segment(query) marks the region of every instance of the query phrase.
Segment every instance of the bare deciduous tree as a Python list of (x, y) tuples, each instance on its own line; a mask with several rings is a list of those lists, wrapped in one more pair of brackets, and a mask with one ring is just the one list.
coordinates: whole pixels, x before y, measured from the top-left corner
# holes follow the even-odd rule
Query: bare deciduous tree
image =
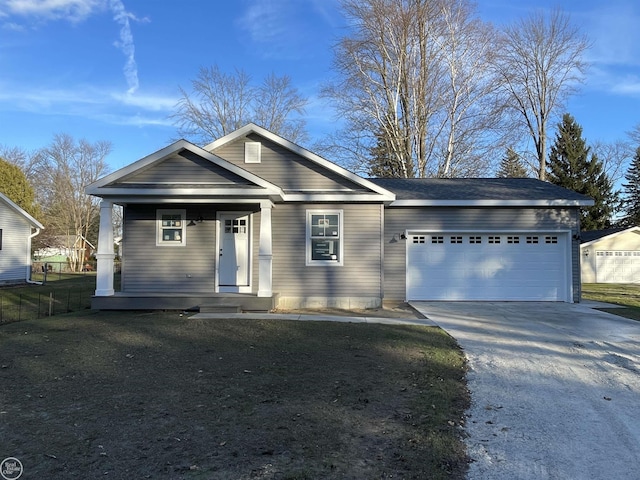
[[(353, 27), (352, 33), (341, 40), (336, 47), (334, 63), (338, 78), (323, 90), (324, 96), (332, 99), (345, 127), (338, 138), (340, 145), (325, 145), (322, 150), (335, 152), (341, 148), (352, 158), (355, 153), (355, 169), (362, 170), (367, 165), (406, 177), (449, 176), (476, 174), (487, 169), (483, 162), (490, 156), (479, 153), (484, 149), (495, 144), (484, 141), (498, 124), (495, 106), (490, 101), (496, 85), (491, 81), (490, 56), (492, 49), (492, 30), (476, 17), (471, 3), (466, 0), (417, 0), (400, 2), (393, 0), (342, 0), (342, 6)], [(393, 164), (387, 170), (380, 163), (382, 158)]]
[(98, 199), (85, 194), (84, 187), (109, 172), (106, 157), (111, 151), (111, 143), (103, 140), (92, 144), (84, 140), (76, 141), (68, 134), (57, 134), (49, 146), (40, 150), (38, 155), (40, 163), (43, 167), (39, 173), (42, 189), (46, 194), (42, 197), (45, 225), (50, 232), (69, 238), (67, 247), (72, 254), (69, 258), (72, 270), (77, 271), (82, 267), (82, 254), (73, 248), (77, 238), (81, 236), (87, 238), (92, 224), (98, 217)]
[(545, 180), (546, 169), (548, 125), (556, 115), (563, 111), (564, 102), (582, 80), (586, 69), (586, 64), (583, 60), (583, 55), (589, 46), (589, 42), (571, 22), (569, 16), (557, 8), (548, 14), (541, 11), (536, 12), (505, 27), (501, 33), (500, 41), (496, 49), (498, 53), (496, 69), (509, 99), (507, 106), (514, 114), (514, 118), (523, 126), (535, 144), (538, 178)]
[(633, 155), (633, 149), (630, 143), (622, 140), (618, 140), (613, 142), (608, 142), (596, 141), (591, 146), (592, 151), (598, 158), (602, 162), (604, 171), (611, 180), (613, 184), (616, 184), (624, 178), (627, 166)]
[(253, 86), (249, 74), (237, 68), (233, 74), (222, 72), (219, 67), (215, 65), (209, 68), (201, 67), (195, 80), (192, 81), (192, 94), (180, 87), (181, 98), (176, 107), (176, 111), (171, 117), (178, 128), (179, 134), (200, 144), (206, 144), (233, 131), (250, 122), (254, 122), (265, 128), (294, 142), (302, 142), (306, 140), (305, 122), (303, 118), (307, 101), (292, 84), (289, 76), (268, 75), (260, 86)]

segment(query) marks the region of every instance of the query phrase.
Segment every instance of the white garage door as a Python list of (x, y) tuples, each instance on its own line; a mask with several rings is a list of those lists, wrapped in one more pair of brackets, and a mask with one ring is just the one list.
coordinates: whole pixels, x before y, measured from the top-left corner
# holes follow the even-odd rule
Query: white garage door
[(521, 233), (502, 233), (410, 232), (407, 236), (407, 300), (457, 300), (568, 301), (569, 282), (568, 263), (568, 234), (531, 232)]
[(596, 251), (596, 279), (597, 283), (636, 283), (640, 282), (640, 251)]

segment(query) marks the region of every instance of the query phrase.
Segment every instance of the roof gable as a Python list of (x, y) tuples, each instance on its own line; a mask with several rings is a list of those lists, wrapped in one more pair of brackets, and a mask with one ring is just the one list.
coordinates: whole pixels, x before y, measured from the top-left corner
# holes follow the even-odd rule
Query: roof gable
[[(355, 174), (263, 128), (251, 123), (207, 145), (204, 149), (212, 152), (238, 165), (243, 163), (243, 167), (279, 186), (286, 192), (289, 199), (302, 199), (311, 192), (330, 194), (341, 194), (354, 193), (375, 195), (378, 200), (389, 201), (394, 200), (394, 195), (386, 189)], [(260, 141), (267, 154), (263, 154), (262, 162), (244, 165), (242, 153), (246, 141)]]
[(586, 247), (606, 238), (612, 238), (629, 233), (635, 233), (640, 235), (640, 227), (636, 226), (628, 228), (616, 228), (600, 230), (586, 231), (581, 232), (581, 247)]
[(11, 210), (18, 215), (23, 217), (31, 225), (36, 228), (40, 229), (44, 229), (44, 226), (28, 213), (5, 195), (0, 192), (0, 201), (4, 204)]
[(278, 195), (282, 193), (278, 187), (251, 173), (231, 163), (184, 140), (180, 140), (165, 148), (112, 173), (85, 187), (85, 193), (103, 197), (112, 195), (193, 195), (206, 192), (229, 193), (234, 190), (245, 193), (250, 190), (260, 194)]

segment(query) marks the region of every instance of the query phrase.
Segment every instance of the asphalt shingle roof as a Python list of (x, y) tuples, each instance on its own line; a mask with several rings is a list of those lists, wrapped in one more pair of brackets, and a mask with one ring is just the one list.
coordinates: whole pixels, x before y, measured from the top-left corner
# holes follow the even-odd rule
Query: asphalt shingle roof
[(394, 178), (370, 178), (369, 180), (386, 189), (395, 193), (397, 200), (554, 200), (573, 200), (580, 201), (591, 200), (586, 196), (550, 183), (530, 178), (455, 178), (451, 179), (433, 178), (416, 179)]

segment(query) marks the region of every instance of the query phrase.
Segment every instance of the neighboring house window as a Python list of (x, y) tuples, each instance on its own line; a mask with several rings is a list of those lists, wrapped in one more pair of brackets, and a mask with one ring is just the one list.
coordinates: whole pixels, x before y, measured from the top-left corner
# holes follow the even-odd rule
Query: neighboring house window
[(335, 265), (339, 266), (343, 265), (343, 210), (307, 210), (307, 237), (306, 239), (307, 265)]
[(167, 209), (157, 210), (156, 220), (157, 226), (157, 233), (156, 246), (182, 246), (186, 245), (186, 210)]

